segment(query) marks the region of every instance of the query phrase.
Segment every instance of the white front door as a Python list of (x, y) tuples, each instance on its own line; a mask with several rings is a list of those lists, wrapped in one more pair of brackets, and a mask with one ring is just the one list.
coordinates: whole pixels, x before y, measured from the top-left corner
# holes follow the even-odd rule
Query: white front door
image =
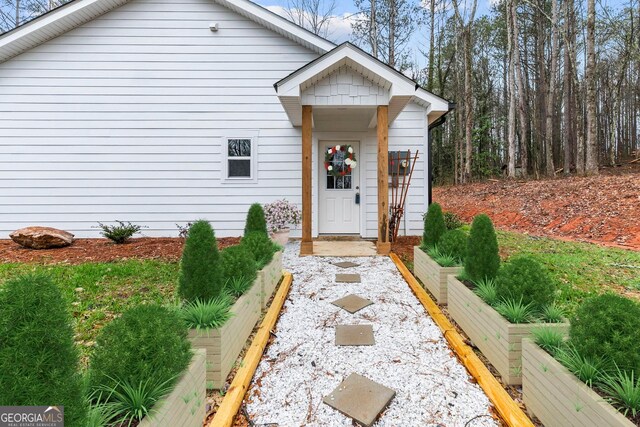
[[(360, 164), (360, 158), (359, 141), (319, 141), (319, 234), (360, 234), (360, 204), (356, 204), (356, 194), (359, 194), (360, 186)], [(334, 155), (330, 164), (336, 173), (332, 174), (325, 166), (325, 154), (333, 147), (338, 146), (350, 146), (353, 150), (357, 161), (356, 167), (350, 171), (345, 163), (347, 152), (339, 152)]]

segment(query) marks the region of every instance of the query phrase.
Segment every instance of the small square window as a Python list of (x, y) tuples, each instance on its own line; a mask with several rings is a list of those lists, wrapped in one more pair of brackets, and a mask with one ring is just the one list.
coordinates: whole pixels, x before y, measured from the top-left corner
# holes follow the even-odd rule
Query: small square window
[(223, 182), (226, 180), (230, 182), (256, 182), (257, 167), (256, 150), (257, 136), (252, 135), (248, 137), (229, 137), (223, 139), (223, 151)]

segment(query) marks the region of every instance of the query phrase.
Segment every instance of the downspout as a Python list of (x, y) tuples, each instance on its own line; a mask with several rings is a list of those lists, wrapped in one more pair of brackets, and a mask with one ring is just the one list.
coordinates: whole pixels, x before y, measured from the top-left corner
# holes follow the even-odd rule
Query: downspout
[(448, 110), (434, 122), (428, 126), (428, 135), (427, 154), (428, 162), (427, 160), (428, 194), (427, 193), (428, 201), (428, 205), (431, 205), (432, 201), (432, 188), (433, 184), (432, 161), (432, 140), (431, 131), (436, 128), (440, 126), (446, 122), (446, 117), (448, 113), (455, 109), (457, 103), (450, 102), (448, 106)]

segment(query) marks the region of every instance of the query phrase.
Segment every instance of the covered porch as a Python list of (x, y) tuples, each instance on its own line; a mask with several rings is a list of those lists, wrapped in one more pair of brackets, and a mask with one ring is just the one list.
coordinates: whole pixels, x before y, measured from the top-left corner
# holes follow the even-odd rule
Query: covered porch
[(376, 252), (382, 255), (390, 254), (389, 230), (389, 128), (409, 103), (419, 104), (426, 115), (424, 122), (425, 145), (427, 126), (449, 111), (448, 102), (420, 88), (415, 82), (351, 44), (345, 43), (301, 68), (274, 85), (280, 100), (293, 126), (301, 128), (301, 153), (302, 237), (299, 255), (311, 255), (324, 251), (315, 248), (313, 236), (338, 235), (370, 237), (373, 231), (377, 235)]

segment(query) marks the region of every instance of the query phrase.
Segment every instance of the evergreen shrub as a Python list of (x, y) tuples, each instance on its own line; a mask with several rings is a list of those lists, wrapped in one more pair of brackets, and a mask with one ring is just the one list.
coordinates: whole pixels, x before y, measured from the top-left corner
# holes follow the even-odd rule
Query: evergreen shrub
[(254, 232), (258, 232), (262, 233), (268, 237), (267, 227), (267, 223), (265, 218), (265, 214), (262, 206), (258, 203), (253, 203), (250, 207), (247, 215), (244, 232), (245, 236), (250, 233)]
[(252, 232), (247, 234), (242, 238), (241, 243), (252, 255), (257, 264), (257, 268), (260, 269), (264, 268), (272, 259), (274, 254), (278, 251), (279, 247), (265, 234), (261, 232)]
[(433, 247), (438, 244), (440, 237), (446, 232), (446, 228), (441, 207), (438, 203), (432, 203), (429, 207), (424, 219), (424, 229), (422, 243), (422, 248), (428, 249)]
[(87, 408), (83, 394), (83, 386), (79, 372), (79, 357), (74, 342), (74, 332), (67, 304), (58, 288), (47, 275), (40, 274), (29, 274), (7, 280), (0, 292), (0, 405), (13, 406), (34, 406), (63, 405), (65, 410), (65, 425), (73, 427), (85, 427)]
[(496, 286), (498, 298), (504, 300), (509, 299), (519, 301), (526, 305), (530, 304), (537, 310), (542, 310), (553, 303), (555, 297), (556, 285), (553, 281), (544, 267), (534, 259), (529, 256), (517, 256), (509, 260), (499, 271), (496, 278)]
[(447, 231), (441, 236), (437, 245), (438, 250), (443, 254), (447, 254), (455, 258), (456, 262), (459, 263), (463, 262), (466, 256), (467, 248), (467, 242), (468, 238), (466, 232), (455, 229)]
[(222, 276), (221, 263), (214, 231), (209, 223), (204, 220), (198, 220), (190, 227), (183, 251), (178, 282), (178, 294), (184, 300), (192, 302), (198, 300), (205, 301), (219, 296), (223, 289), (224, 284)]
[(570, 342), (580, 355), (587, 358), (607, 360), (616, 364), (619, 369), (627, 371), (632, 370), (640, 374), (640, 304), (627, 298), (615, 294), (607, 293), (589, 299), (579, 306), (571, 320), (570, 335)]
[(474, 218), (468, 240), (467, 251), (464, 264), (465, 270), (465, 277), (474, 282), (477, 282), (484, 279), (495, 279), (500, 266), (500, 260), (497, 239), (493, 225), (489, 217), (483, 213)]
[(115, 319), (103, 327), (96, 339), (96, 345), (89, 362), (89, 383), (92, 390), (117, 389), (123, 383), (137, 388), (140, 384), (160, 385), (174, 382), (187, 367), (192, 357), (185, 323), (180, 318), (178, 312), (155, 304), (137, 306), (124, 312), (121, 317)]
[(221, 257), (222, 277), (225, 284), (233, 280), (242, 278), (252, 282), (257, 278), (257, 263), (252, 253), (246, 245), (236, 245), (225, 248), (221, 253)]

